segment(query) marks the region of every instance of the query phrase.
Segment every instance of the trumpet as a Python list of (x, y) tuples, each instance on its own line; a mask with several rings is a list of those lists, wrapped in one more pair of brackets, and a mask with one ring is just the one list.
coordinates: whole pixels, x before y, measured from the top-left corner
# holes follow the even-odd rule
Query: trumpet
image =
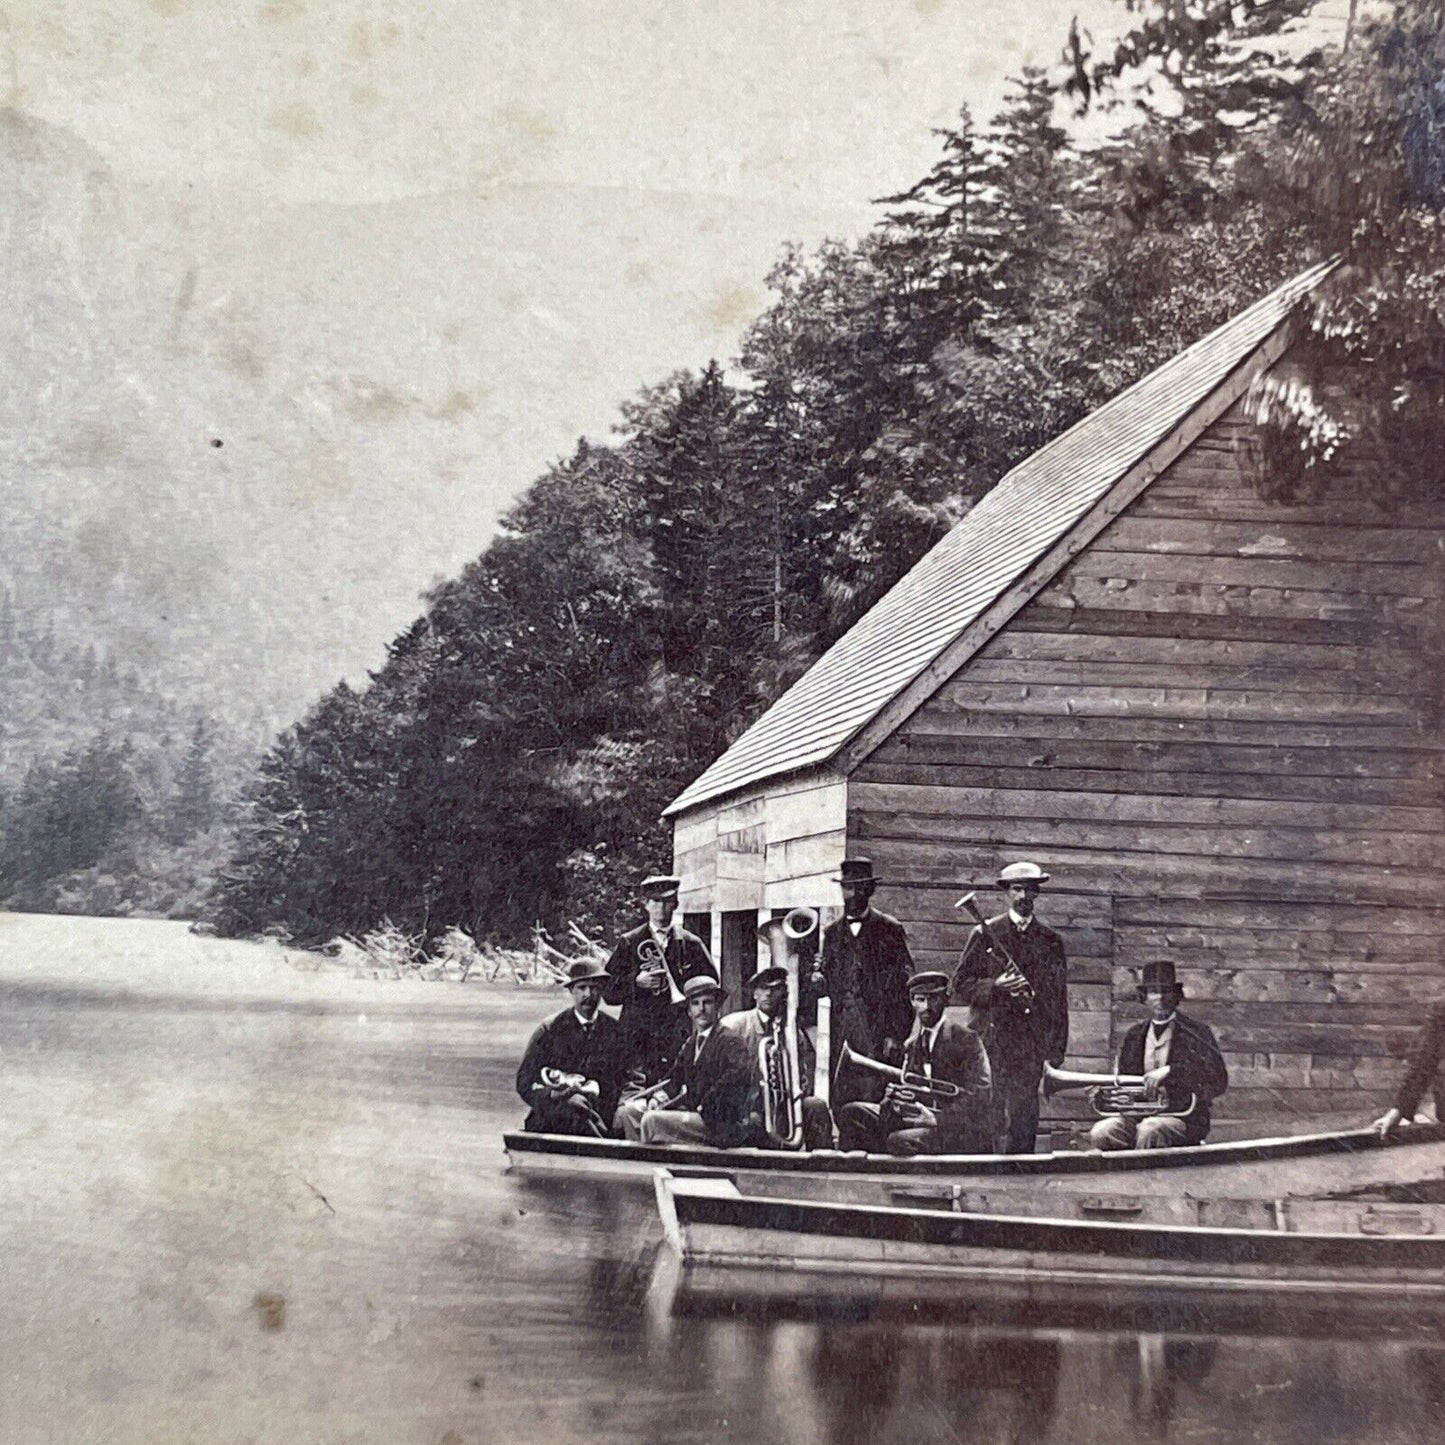
[(784, 969), (789, 974), (786, 1013), (780, 1039), (774, 1032), (759, 1040), (758, 1068), (763, 1087), (764, 1126), (767, 1133), (784, 1148), (797, 1149), (803, 1145), (802, 1089), (797, 1036), (798, 980), (797, 942), (817, 932), (820, 914), (809, 907), (794, 908), (781, 919), (772, 919), (759, 923), (757, 933), (768, 944), (773, 965)]
[(1021, 991), (1009, 995), (1015, 1002), (1020, 1012), (1025, 1016), (1031, 1015), (1036, 998), (1034, 990), (1016, 960), (993, 934), (985, 917), (975, 902), (976, 895), (971, 892), (955, 903), (955, 907), (965, 909), (975, 920), (988, 953), (1003, 963), (1004, 967), (999, 977), (1010, 982), (1019, 981), (1024, 985)]
[(551, 1067), (543, 1067), (540, 1077), (541, 1084), (558, 1098), (581, 1097), (586, 1103), (584, 1117), (590, 1133), (598, 1137), (607, 1137), (609, 1132), (608, 1126), (596, 1109), (595, 1102), (600, 1094), (600, 1086), (594, 1081), (589, 1081), (582, 1074), (570, 1073)]
[(646, 973), (659, 974), (665, 978), (668, 986), (670, 1002), (675, 1005), (683, 1003), (684, 995), (677, 983), (667, 962), (665, 951), (653, 938), (647, 937), (638, 942), (636, 953), (640, 966), (638, 978)]
[(1183, 1108), (1172, 1108), (1162, 1095), (1152, 1099), (1148, 1097), (1143, 1076), (1122, 1074), (1100, 1075), (1055, 1068), (1045, 1061), (1041, 1091), (1046, 1101), (1057, 1093), (1087, 1088), (1094, 1090), (1093, 1107), (1100, 1116), (1117, 1115), (1135, 1119), (1152, 1118), (1185, 1118), (1194, 1111), (1198, 1099), (1192, 1092)]

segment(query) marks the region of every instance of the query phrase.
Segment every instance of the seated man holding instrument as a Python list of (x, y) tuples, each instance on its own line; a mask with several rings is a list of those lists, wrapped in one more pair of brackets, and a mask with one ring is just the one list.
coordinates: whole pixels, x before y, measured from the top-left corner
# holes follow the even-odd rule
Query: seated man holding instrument
[(1090, 1131), (1090, 1146), (1104, 1151), (1176, 1147), (1202, 1143), (1210, 1130), (1212, 1101), (1222, 1095), (1228, 1086), (1228, 1070), (1212, 1031), (1177, 1009), (1184, 996), (1172, 961), (1164, 960), (1145, 964), (1137, 991), (1140, 1001), (1149, 1005), (1151, 1018), (1127, 1030), (1118, 1053), (1117, 1073), (1139, 1078), (1138, 1088), (1102, 1088), (1096, 1092), (1096, 1106), (1103, 1110), (1115, 1102), (1121, 1110), (1100, 1119)]
[(622, 1037), (618, 1022), (599, 1010), (609, 975), (600, 965), (588, 960), (569, 964), (564, 984), (571, 995), (572, 1005), (543, 1022), (533, 1033), (518, 1070), (515, 1089), (530, 1109), (523, 1127), (529, 1132), (607, 1137), (618, 1102), (623, 1076)]
[(899, 1079), (887, 1085), (881, 1105), (858, 1101), (844, 1105), (839, 1114), (840, 1149), (885, 1152), (899, 1156), (976, 1152), (986, 1148), (991, 1129), (990, 1066), (984, 1045), (979, 1035), (961, 1021), (944, 1017), (951, 981), (943, 972), (924, 971), (911, 976), (906, 987), (915, 1019), (904, 1046), (904, 1062)]
[(616, 1124), (626, 1139), (647, 1144), (691, 1144), (730, 1148), (763, 1143), (762, 1109), (755, 1067), (740, 1036), (719, 1026), (720, 1005), (726, 991), (709, 976), (690, 978), (682, 988), (693, 1031), (678, 1053), (666, 1080), (619, 1106)]

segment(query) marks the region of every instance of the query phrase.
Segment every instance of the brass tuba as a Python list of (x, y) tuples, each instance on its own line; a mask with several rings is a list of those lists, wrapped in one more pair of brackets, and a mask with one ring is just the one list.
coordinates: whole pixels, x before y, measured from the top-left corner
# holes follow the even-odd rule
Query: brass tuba
[(1117, 1115), (1135, 1119), (1154, 1118), (1183, 1118), (1192, 1113), (1196, 1105), (1196, 1096), (1191, 1093), (1184, 1108), (1171, 1109), (1163, 1096), (1151, 1099), (1147, 1096), (1143, 1076), (1118, 1074), (1098, 1075), (1055, 1068), (1045, 1061), (1041, 1089), (1043, 1099), (1048, 1100), (1058, 1093), (1087, 1088), (1101, 1091), (1092, 1102), (1096, 1112), (1102, 1116)]
[(786, 1013), (781, 1038), (772, 1032), (759, 1041), (759, 1072), (762, 1083), (765, 1131), (784, 1148), (799, 1149), (803, 1142), (802, 1085), (798, 1049), (797, 1013), (799, 998), (798, 942), (818, 931), (819, 913), (812, 908), (796, 907), (781, 918), (760, 922), (756, 932), (769, 946), (772, 966), (784, 968), (788, 976)]

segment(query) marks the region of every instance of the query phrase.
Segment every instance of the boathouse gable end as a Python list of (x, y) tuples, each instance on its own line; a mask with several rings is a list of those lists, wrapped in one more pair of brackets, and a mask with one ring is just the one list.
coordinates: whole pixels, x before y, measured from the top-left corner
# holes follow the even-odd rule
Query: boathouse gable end
[(952, 906), (962, 887), (986, 881), (1001, 858), (1035, 857), (1055, 876), (1042, 910), (1064, 933), (1070, 949), (1071, 1065), (1104, 1069), (1137, 1010), (1134, 972), (1150, 958), (1173, 957), (1187, 981), (1187, 1011), (1214, 1027), (1232, 1074), (1221, 1118), (1367, 1113), (1388, 1095), (1422, 1004), (1445, 993), (1445, 783), (1439, 676), (1445, 507), (1392, 501), (1367, 463), (1331, 477), (1310, 500), (1267, 501), (1260, 471), (1261, 437), (1243, 403), (1233, 405), (849, 774), (848, 843), (906, 885), (888, 894), (924, 965), (952, 966), (968, 929)]

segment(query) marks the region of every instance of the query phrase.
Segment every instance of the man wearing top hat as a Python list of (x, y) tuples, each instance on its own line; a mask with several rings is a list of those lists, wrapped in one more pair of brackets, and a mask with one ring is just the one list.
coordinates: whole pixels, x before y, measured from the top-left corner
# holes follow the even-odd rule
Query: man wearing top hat
[(954, 981), (954, 1001), (971, 1007), (973, 1020), (985, 1042), (991, 1066), (996, 1148), (1003, 1153), (1033, 1153), (1038, 1122), (1040, 1084), (1044, 1062), (1060, 1067), (1066, 1052), (1069, 1028), (1065, 949), (1060, 935), (1036, 918), (1036, 898), (1050, 876), (1033, 862), (1014, 862), (1001, 869), (996, 885), (1008, 895), (1008, 910), (973, 929), (966, 942)]
[(1227, 1068), (1211, 1029), (1177, 1009), (1185, 990), (1178, 984), (1174, 962), (1165, 960), (1146, 964), (1141, 973), (1137, 996), (1149, 1006), (1151, 1018), (1128, 1029), (1121, 1043), (1115, 1072), (1143, 1077), (1146, 1099), (1164, 1101), (1165, 1115), (1136, 1118), (1118, 1114), (1104, 1117), (1090, 1131), (1090, 1146), (1104, 1150), (1163, 1148), (1202, 1143), (1210, 1130), (1212, 1101), (1224, 1093), (1228, 1084)]
[(682, 990), (688, 980), (702, 976), (717, 981), (718, 975), (704, 942), (675, 921), (681, 879), (671, 875), (655, 875), (644, 879), (639, 890), (648, 920), (620, 936), (608, 963), (607, 1003), (620, 1008), (623, 1049), (631, 1087), (645, 1088), (661, 1079), (690, 1031)]
[(616, 1123), (625, 1138), (647, 1144), (688, 1144), (727, 1148), (763, 1143), (762, 1107), (756, 1072), (740, 1036), (720, 1027), (719, 1018), (725, 990), (712, 978), (700, 974), (688, 980), (683, 989), (692, 1031), (677, 1053), (660, 1091), (650, 1097), (638, 1096), (619, 1106)]
[[(760, 1095), (765, 1094), (770, 1084), (763, 1074), (765, 1040), (782, 1052), (788, 1004), (788, 972), (782, 966), (765, 966), (755, 974), (745, 987), (755, 1003), (752, 1009), (736, 1011), (721, 1018), (719, 1027), (737, 1035), (743, 1042), (754, 1068)], [(832, 1147), (833, 1126), (830, 1108), (823, 1100), (811, 1096), (814, 1063), (812, 1046), (803, 1030), (796, 1030), (800, 1079), (794, 1081), (794, 1087), (802, 1092), (801, 1107), (803, 1147), (809, 1150)]]
[(623, 1076), (622, 1040), (619, 1023), (599, 1009), (609, 974), (596, 962), (582, 961), (569, 964), (565, 985), (571, 995), (572, 1005), (544, 1021), (531, 1036), (517, 1073), (516, 1090), (530, 1110), (523, 1127), (530, 1132), (602, 1136), (609, 1133), (618, 1102)]
[[(844, 915), (825, 929), (820, 955), (800, 994), (800, 1021), (810, 1026), (816, 1022), (818, 997), (827, 996), (831, 1002), (831, 1054), (836, 1069), (844, 1042), (856, 1053), (896, 1065), (912, 1020), (906, 984), (914, 969), (903, 926), (898, 920), (870, 906), (877, 884), (869, 858), (844, 858), (837, 879), (843, 895)], [(831, 1094), (835, 1108), (848, 1098), (878, 1099), (883, 1087), (870, 1075), (841, 1078), (835, 1074)]]
[(990, 1069), (984, 1043), (968, 1025), (945, 1014), (951, 982), (946, 973), (927, 971), (914, 974), (906, 984), (914, 1020), (903, 1050), (903, 1071), (922, 1080), (954, 1086), (956, 1095), (931, 1101), (906, 1098), (903, 1087), (890, 1083), (881, 1103), (853, 1102), (842, 1107), (839, 1117), (840, 1148), (902, 1155), (986, 1152), (991, 1136)]

